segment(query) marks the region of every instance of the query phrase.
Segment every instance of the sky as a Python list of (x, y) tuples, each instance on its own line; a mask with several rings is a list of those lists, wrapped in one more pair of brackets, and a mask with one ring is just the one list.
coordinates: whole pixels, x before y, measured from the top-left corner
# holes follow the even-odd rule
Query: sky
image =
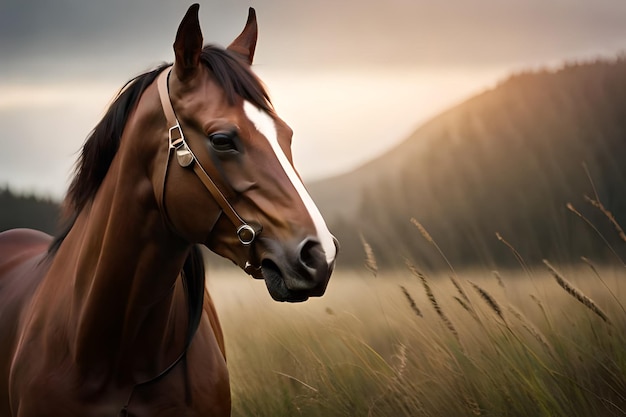
[[(296, 166), (306, 182), (349, 171), (398, 144), (424, 121), (482, 91), (491, 88), (512, 73), (530, 69), (558, 66), (567, 61), (611, 57), (626, 52), (626, 2), (621, 0), (355, 0), (222, 0), (202, 1), (199, 14), (205, 42), (227, 46), (243, 29), (249, 5), (257, 10), (259, 33), (254, 70), (268, 87), (278, 114), (294, 128), (293, 151)], [(178, 24), (191, 2), (167, 0), (0, 0), (0, 185), (61, 199), (64, 193), (78, 150), (119, 88), (131, 77), (173, 58), (172, 45)]]

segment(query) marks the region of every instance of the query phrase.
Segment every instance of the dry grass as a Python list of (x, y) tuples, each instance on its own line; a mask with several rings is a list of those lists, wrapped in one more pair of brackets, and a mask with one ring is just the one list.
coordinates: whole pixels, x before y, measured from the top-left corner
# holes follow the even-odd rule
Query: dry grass
[[(262, 282), (249, 280), (240, 274), (208, 281), (225, 330), (233, 397), (233, 416), (240, 416), (622, 416), (626, 413), (626, 315), (617, 301), (626, 295), (623, 269), (596, 269), (606, 286), (600, 285), (585, 264), (576, 269), (561, 268), (560, 275), (567, 276), (569, 285), (600, 308), (607, 320), (555, 282), (553, 270), (534, 271), (532, 279), (526, 273), (507, 271), (501, 273), (502, 286), (489, 270), (460, 272), (453, 278), (443, 275), (414, 275), (417, 269), (392, 272), (378, 271), (377, 278), (368, 272), (339, 272), (333, 279), (324, 297), (296, 305), (275, 303), (268, 296)], [(422, 308), (418, 317), (410, 304), (434, 308)]]
[(365, 254), (365, 266), (375, 277), (378, 272), (378, 267), (376, 259), (374, 253), (371, 246), (365, 239), (363, 235), (360, 236), (361, 241)]
[(405, 286), (401, 285), (399, 286), (403, 294), (404, 294), (411, 309), (418, 317), (423, 317), (423, 316), (415, 301), (408, 291)]
[(576, 288), (566, 279), (546, 260), (543, 260), (544, 263), (548, 268), (550, 270), (559, 286), (561, 286), (567, 293), (571, 295), (577, 300), (590, 310), (599, 316), (601, 319), (610, 324), (610, 321), (607, 316), (602, 309), (581, 291)]
[(460, 342), (458, 333), (454, 326), (452, 322), (447, 316), (439, 303), (432, 290), (425, 275), (421, 272), (416, 269), (412, 264), (408, 263), (408, 268), (412, 274), (419, 278), (419, 279), (422, 284), (425, 293), (430, 303), (437, 314), (446, 327), (453, 335), (456, 339)]

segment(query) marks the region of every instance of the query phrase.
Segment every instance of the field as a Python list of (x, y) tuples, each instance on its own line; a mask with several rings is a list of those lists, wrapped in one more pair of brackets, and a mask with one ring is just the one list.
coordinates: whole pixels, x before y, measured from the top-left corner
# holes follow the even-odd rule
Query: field
[(425, 273), (410, 265), (405, 269), (387, 272), (370, 270), (340, 271), (334, 276), (324, 297), (296, 305), (275, 303), (270, 298), (262, 282), (251, 280), (238, 271), (212, 271), (207, 284), (216, 304), (225, 331), (235, 416), (626, 416), (626, 270), (621, 266), (599, 268), (587, 260), (574, 267), (547, 265), (510, 271), (451, 271), (447, 273)]

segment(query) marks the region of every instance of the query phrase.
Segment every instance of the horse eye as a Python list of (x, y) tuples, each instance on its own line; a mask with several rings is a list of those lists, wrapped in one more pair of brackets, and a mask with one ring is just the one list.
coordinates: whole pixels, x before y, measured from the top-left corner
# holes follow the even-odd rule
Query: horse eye
[(217, 132), (209, 136), (209, 140), (212, 146), (215, 150), (220, 152), (233, 151), (237, 151), (237, 146), (235, 142), (235, 134), (228, 132)]

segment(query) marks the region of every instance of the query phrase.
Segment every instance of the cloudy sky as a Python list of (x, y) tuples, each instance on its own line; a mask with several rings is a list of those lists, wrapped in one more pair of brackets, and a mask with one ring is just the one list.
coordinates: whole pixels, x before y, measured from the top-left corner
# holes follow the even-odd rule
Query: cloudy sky
[[(307, 181), (349, 170), (398, 143), (424, 121), (443, 110), (495, 84), (513, 71), (557, 65), (563, 61), (613, 56), (626, 50), (626, 2), (621, 0), (349, 0), (317, 0), (210, 0), (201, 3), (200, 18), (206, 42), (227, 45), (244, 27), (248, 6), (256, 7), (260, 30), (254, 69), (267, 84), (279, 114), (295, 129), (294, 154), (297, 166)], [(14, 188), (62, 197), (77, 150), (119, 87), (129, 78), (161, 62), (173, 60), (171, 46), (179, 22), (190, 3), (177, 0), (0, 0), (0, 185), (9, 184)]]

